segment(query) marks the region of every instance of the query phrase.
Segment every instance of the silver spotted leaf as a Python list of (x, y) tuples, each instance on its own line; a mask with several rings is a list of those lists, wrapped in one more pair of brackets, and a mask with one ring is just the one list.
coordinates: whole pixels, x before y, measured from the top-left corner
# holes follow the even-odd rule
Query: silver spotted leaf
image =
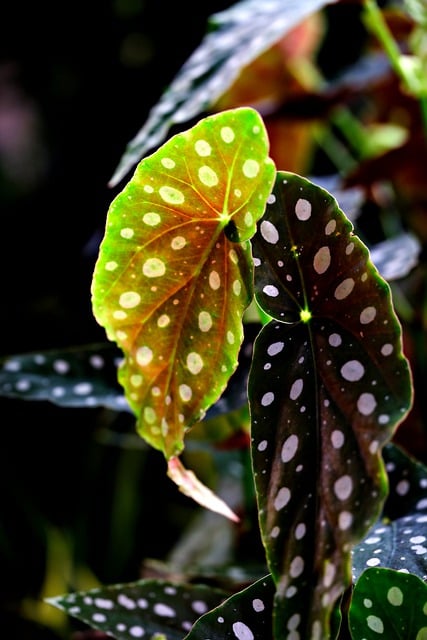
[(389, 282), (398, 279), (405, 277), (419, 262), (419, 258), (422, 248), (421, 244), (417, 237), (410, 233), (402, 233), (394, 237), (383, 241), (373, 246), (370, 251), (372, 261), (382, 276)]
[[(115, 346), (110, 343), (81, 345), (66, 349), (57, 349), (10, 355), (0, 359), (0, 396), (30, 401), (39, 400), (48, 401), (59, 406), (79, 408), (105, 407), (120, 412), (124, 411), (132, 413), (122, 388), (117, 379), (117, 371), (123, 359), (123, 353)], [(258, 329), (252, 322), (244, 326), (244, 338), (238, 360), (238, 367), (231, 377), (224, 392), (220, 398), (206, 413), (206, 420), (235, 411), (247, 406), (247, 378), (251, 361), (253, 341)]]
[(209, 30), (200, 45), (188, 59), (158, 102), (152, 109), (146, 122), (134, 138), (130, 141), (110, 182), (110, 186), (115, 186), (126, 174), (148, 151), (162, 143), (172, 125), (186, 122), (204, 112), (229, 88), (245, 66), (282, 37), (306, 17), (336, 0), (289, 0), (285, 3), (281, 0), (270, 0), (262, 2), (258, 0), (241, 0), (228, 9), (211, 16), (209, 20)]
[(158, 638), (164, 640), (182, 640), (199, 617), (225, 600), (229, 594), (221, 589), (200, 585), (185, 585), (158, 579), (147, 579), (131, 583), (109, 586), (46, 599), (48, 603), (62, 610), (87, 624), (92, 628), (106, 633), (117, 640), (137, 640), (141, 638)]
[[(275, 586), (271, 576), (267, 575), (243, 590), (233, 595), (215, 608), (202, 616), (195, 624), (190, 633), (186, 636), (186, 640), (208, 640), (216, 638), (223, 640), (248, 640), (256, 638), (267, 640), (272, 639), (272, 609)], [(291, 624), (289, 631), (293, 630)]]
[(249, 393), (252, 421), (252, 452), (261, 530), (269, 567), (276, 583), (274, 634), (276, 639), (287, 637), (287, 625), (294, 616), (301, 616), (298, 631), (303, 638), (330, 638), (330, 617), (334, 604), (351, 582), (351, 550), (378, 518), (387, 492), (387, 479), (380, 450), (408, 412), (412, 399), (411, 378), (408, 363), (402, 352), (400, 325), (393, 309), (389, 287), (371, 262), (367, 248), (353, 233), (353, 226), (328, 192), (296, 174), (280, 172), (264, 216), (252, 241), (255, 267), (255, 289), (258, 303), (272, 319), (257, 336), (249, 382)]
[(115, 345), (107, 344), (91, 344), (62, 350), (58, 349), (7, 356), (0, 361), (0, 396), (30, 400), (46, 400), (63, 407), (96, 407), (103, 406), (118, 411), (131, 411), (122, 389), (117, 380), (117, 369), (124, 356)]
[(405, 638), (412, 640), (424, 640), (427, 636), (427, 585), (417, 576), (389, 569), (373, 568), (366, 570), (355, 585), (349, 612), (349, 623), (352, 640), (377, 640), (382, 637), (391, 640), (401, 640)]
[(352, 555), (353, 578), (355, 582), (367, 568), (387, 568), (414, 574), (423, 580), (427, 580), (427, 467), (410, 457), (396, 445), (388, 444), (382, 449), (389, 480), (389, 492), (380, 518), (368, 532), (361, 542), (354, 547)]

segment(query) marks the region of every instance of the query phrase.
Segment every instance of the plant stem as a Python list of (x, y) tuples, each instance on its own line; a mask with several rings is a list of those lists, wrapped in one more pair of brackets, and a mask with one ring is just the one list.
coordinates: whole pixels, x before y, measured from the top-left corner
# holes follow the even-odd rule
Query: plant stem
[(386, 52), (393, 68), (402, 80), (406, 81), (406, 77), (401, 65), (400, 60), (401, 52), (384, 18), (384, 17), (375, 0), (364, 0), (364, 16), (365, 24), (378, 39)]
[(384, 49), (395, 72), (401, 80), (407, 92), (413, 97), (419, 101), (425, 135), (427, 136), (427, 97), (424, 86), (420, 89), (419, 80), (416, 69), (418, 69), (420, 61), (416, 56), (403, 55), (398, 46), (385, 20), (382, 12), (378, 6), (376, 0), (364, 0), (364, 20), (367, 27), (377, 38)]

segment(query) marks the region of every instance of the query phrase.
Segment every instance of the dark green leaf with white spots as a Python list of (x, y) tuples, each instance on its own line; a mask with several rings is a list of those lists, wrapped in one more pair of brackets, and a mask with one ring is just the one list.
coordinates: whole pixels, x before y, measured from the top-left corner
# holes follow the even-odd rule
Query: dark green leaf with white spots
[(354, 589), (349, 612), (350, 631), (353, 640), (377, 640), (381, 638), (388, 640), (425, 640), (427, 636), (427, 585), (416, 576), (411, 574), (395, 571), (391, 569), (372, 568), (366, 570), (359, 579)]
[(368, 532), (364, 538), (353, 550), (353, 575), (355, 581), (368, 567), (379, 567), (405, 571), (427, 581), (427, 468), (419, 462), (411, 458), (396, 446), (391, 444), (384, 447), (383, 454), (389, 480), (389, 492), (381, 518)]
[(228, 594), (222, 590), (202, 585), (181, 585), (162, 580), (148, 579), (131, 583), (104, 587), (97, 589), (47, 599), (47, 602), (96, 629), (107, 633), (118, 640), (136, 640), (140, 638), (153, 638), (155, 634), (164, 634), (164, 640), (182, 640), (199, 617), (225, 600)]
[(63, 407), (91, 407), (104, 406), (119, 411), (131, 411), (121, 388), (117, 381), (117, 368), (123, 357), (122, 352), (111, 344), (98, 344), (82, 346), (65, 350), (53, 350), (8, 356), (0, 361), (0, 396), (14, 397), (26, 400), (46, 400)]
[(155, 153), (140, 163), (133, 178), (113, 202), (108, 213), (106, 231), (95, 268), (92, 287), (94, 316), (107, 332), (108, 337), (119, 345), (126, 356), (118, 374), (129, 403), (138, 418), (138, 431), (145, 440), (163, 452), (168, 460), (181, 454), (185, 433), (221, 395), (237, 366), (239, 350), (243, 339), (242, 316), (252, 297), (252, 261), (248, 239), (254, 234), (257, 221), (263, 213), (275, 176), (274, 164), (268, 156), (268, 139), (262, 119), (254, 109), (240, 108), (205, 118), (189, 130), (173, 137)]
[[(110, 343), (85, 345), (63, 350), (52, 350), (11, 355), (0, 359), (0, 396), (25, 400), (38, 400), (49, 401), (59, 406), (81, 408), (98, 407), (102, 406), (117, 411), (131, 411), (117, 378), (117, 370), (123, 358), (122, 351)], [(244, 326), (244, 338), (238, 360), (238, 366), (221, 397), (206, 413), (206, 420), (247, 407), (247, 380), (252, 353), (253, 341), (259, 327), (251, 323)]]
[[(418, 263), (422, 247), (415, 234), (403, 232), (369, 247), (372, 261), (384, 279), (391, 281), (405, 277)], [(332, 175), (326, 177), (320, 176), (310, 179), (333, 195), (341, 209), (345, 212), (346, 216), (352, 223), (356, 223), (362, 209), (365, 199), (363, 188), (357, 187), (343, 187), (342, 180), (339, 176)]]
[(270, 570), (277, 585), (275, 604), (275, 638), (286, 638), (286, 623), (296, 614), (302, 616), (298, 631), (302, 637), (328, 638), (330, 616), (334, 603), (351, 581), (350, 551), (379, 517), (387, 489), (387, 481), (381, 455), (382, 446), (389, 440), (394, 428), (405, 416), (411, 403), (411, 382), (408, 364), (402, 353), (400, 326), (393, 310), (389, 288), (370, 261), (367, 249), (352, 232), (352, 225), (329, 193), (295, 174), (279, 173), (265, 214), (253, 239), (256, 296), (260, 306), (274, 319), (260, 331), (255, 343), (254, 358), (249, 380), (249, 390), (252, 418), (252, 454), (260, 514), (260, 524)]
[(383, 455), (389, 479), (389, 492), (384, 507), (384, 518), (392, 520), (406, 516), (417, 511), (427, 509), (427, 467), (422, 463), (407, 453), (400, 447), (394, 444), (388, 444), (383, 451)]
[[(267, 640), (272, 639), (272, 609), (275, 586), (270, 574), (238, 593), (233, 595), (218, 606), (201, 617), (196, 623), (190, 633), (186, 636), (186, 640), (207, 640), (215, 638), (221, 638), (221, 640), (248, 640), (256, 638)], [(299, 625), (296, 618), (288, 624), (289, 634)]]
[(230, 87), (244, 67), (254, 60), (261, 53), (281, 38), (307, 16), (323, 8), (335, 0), (286, 0), (270, 0), (264, 3), (257, 0), (241, 0), (225, 11), (212, 15), (209, 21), (209, 31), (198, 48), (194, 51), (150, 113), (145, 125), (130, 142), (110, 182), (111, 187), (116, 185), (139, 160), (151, 149), (162, 143), (172, 125), (186, 122), (204, 112)]

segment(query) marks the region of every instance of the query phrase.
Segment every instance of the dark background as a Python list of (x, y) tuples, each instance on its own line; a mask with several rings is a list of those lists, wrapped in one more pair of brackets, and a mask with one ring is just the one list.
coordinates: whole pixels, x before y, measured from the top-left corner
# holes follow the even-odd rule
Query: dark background
[[(71, 2), (13, 2), (2, 6), (0, 21), (0, 269), (1, 277), (0, 356), (81, 345), (106, 340), (104, 330), (96, 324), (91, 312), (90, 283), (109, 204), (123, 183), (114, 190), (107, 186), (127, 143), (143, 124), (150, 109), (204, 35), (208, 16), (229, 6), (231, 2), (200, 2), (190, 8), (189, 4), (154, 0), (78, 0)], [(118, 417), (101, 410), (65, 410), (44, 402), (29, 403), (0, 398), (0, 636), (6, 640), (65, 637), (80, 624), (59, 620), (53, 607), (41, 608), (39, 599), (83, 586), (137, 579), (143, 557), (162, 557), (176, 540), (183, 512), (187, 518), (193, 509), (165, 477), (165, 460), (155, 452), (107, 446), (97, 438), (98, 429), (112, 423), (116, 431), (132, 432), (134, 419), (126, 414)]]
[(184, 4), (164, 1), (125, 0), (86, 2), (78, 1), (67, 3), (9, 3), (2, 11), (0, 31), (0, 140), (1, 147), (6, 148), (0, 161), (2, 310), (1, 353), (13, 353), (49, 347), (82, 343), (103, 336), (91, 316), (89, 289), (96, 248), (93, 235), (103, 227), (109, 203), (116, 192), (107, 186), (127, 143), (137, 132), (168, 83), (203, 37), (208, 16), (233, 4), (225, 2), (204, 2), (191, 9)]
[[(71, 2), (9, 2), (3, 5), (0, 17), (0, 311), (0, 356), (106, 341), (104, 330), (97, 325), (91, 313), (90, 282), (108, 206), (123, 184), (112, 190), (107, 185), (129, 140), (135, 135), (168, 84), (203, 38), (209, 16), (234, 4), (226, 1), (183, 3), (154, 0), (75, 1)], [(67, 632), (55, 626), (53, 617), (35, 605), (43, 597), (74, 588), (67, 562), (89, 570), (94, 579), (106, 584), (137, 579), (143, 557), (162, 557), (175, 541), (179, 531), (193, 509), (166, 478), (163, 457), (139, 448), (118, 451), (95, 438), (100, 423), (114, 422), (114, 429), (132, 430), (131, 416), (113, 416), (101, 410), (65, 410), (43, 402), (31, 403), (2, 398), (0, 404), (0, 635), (4, 640), (68, 637)], [(357, 53), (358, 33), (337, 58), (336, 45), (347, 31), (345, 22), (351, 23), (351, 9), (347, 9), (336, 16), (321, 54), (325, 73), (334, 73)]]

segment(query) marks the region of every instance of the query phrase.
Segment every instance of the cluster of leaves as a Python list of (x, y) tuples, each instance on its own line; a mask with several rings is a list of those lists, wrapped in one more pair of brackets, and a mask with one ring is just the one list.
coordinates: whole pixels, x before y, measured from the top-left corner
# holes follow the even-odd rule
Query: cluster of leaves
[[(275, 588), (271, 575), (266, 575), (238, 592), (231, 579), (226, 587), (208, 587), (204, 584), (181, 583), (159, 578), (145, 579), (131, 584), (110, 586), (87, 592), (52, 598), (51, 603), (84, 621), (92, 627), (122, 640), (130, 640), (136, 637), (163, 637), (176, 640), (184, 637), (193, 640), (204, 638), (272, 638), (272, 628)], [(425, 637), (427, 587), (425, 583), (425, 568), (411, 566), (411, 572), (402, 570), (401, 550), (398, 536), (392, 541), (384, 542), (387, 529), (402, 526), (413, 541), (412, 546), (418, 549), (426, 538), (422, 534), (427, 516), (425, 509), (415, 509), (410, 516), (405, 506), (405, 501), (397, 492), (393, 511), (385, 511), (393, 520), (387, 525), (377, 524), (362, 543), (355, 547), (353, 557), (354, 572), (360, 576), (354, 587), (348, 612), (348, 621), (352, 639), (375, 638), (381, 633), (396, 640), (406, 637), (421, 639)], [(399, 461), (398, 475), (401, 479), (415, 464), (391, 444), (385, 448), (385, 459)], [(293, 613), (279, 637), (303, 637), (294, 634), (301, 631), (301, 614)], [(424, 468), (410, 480), (425, 484), (426, 472)], [(373, 558), (366, 563), (363, 554), (363, 544), (372, 549)], [(383, 553), (389, 556), (382, 566), (374, 566)], [(410, 531), (407, 520), (412, 520)], [(397, 487), (391, 486), (392, 493)]]
[[(338, 202), (351, 195), (349, 209), (358, 207), (360, 177), (406, 145), (399, 127), (381, 124), (360, 138), (362, 127), (340, 103), (349, 92), (347, 77), (326, 88), (300, 85), (301, 64), (310, 61), (315, 45), (296, 52), (287, 72), (294, 81), (292, 96), (276, 93), (275, 75), (258, 104), (268, 101), (287, 117), (305, 104), (324, 105), (341, 135), (359, 133), (358, 162), (350, 162), (343, 191), (323, 189), (321, 179), (309, 181), (292, 171), (276, 171), (279, 161), (290, 165), (278, 152), (278, 123), (245, 104), (257, 102), (239, 82), (237, 71), (252, 62), (243, 75), (274, 68), (287, 42), (275, 43), (297, 25), (310, 26), (325, 2), (269, 3), (264, 7), (248, 0), (213, 18), (211, 32), (154, 109), (148, 121), (128, 149), (111, 183), (115, 185), (150, 148), (159, 144), (172, 124), (182, 123), (209, 108), (217, 112), (171, 138), (139, 163), (132, 178), (112, 203), (93, 276), (93, 314), (119, 348), (98, 344), (78, 353), (33, 354), (7, 358), (0, 373), (1, 393), (29, 399), (48, 399), (63, 406), (103, 406), (136, 414), (138, 435), (165, 455), (171, 480), (196, 501), (236, 522), (242, 517), (181, 464), (186, 439), (211, 441), (244, 433), (249, 443), (259, 528), (266, 557), (261, 574), (245, 567), (238, 583), (223, 571), (221, 585), (209, 585), (202, 571), (172, 579), (168, 576), (50, 598), (49, 602), (96, 629), (122, 640), (145, 637), (198, 640), (205, 638), (338, 638), (411, 637), (422, 640), (427, 634), (426, 540), (423, 531), (427, 516), (427, 469), (390, 442), (412, 405), (413, 387), (409, 362), (403, 354), (401, 325), (393, 305), (389, 281), (402, 279), (417, 262), (420, 246), (414, 235), (405, 231), (369, 250)], [(379, 26), (375, 4), (365, 3), (367, 25)], [(324, 147), (336, 154), (337, 139), (322, 133)], [(306, 121), (296, 134), (307, 154)], [(423, 79), (410, 96), (423, 104)], [(413, 41), (419, 47), (423, 21), (420, 13)], [(384, 148), (384, 130), (398, 133)], [(245, 328), (256, 327), (249, 340)]]

